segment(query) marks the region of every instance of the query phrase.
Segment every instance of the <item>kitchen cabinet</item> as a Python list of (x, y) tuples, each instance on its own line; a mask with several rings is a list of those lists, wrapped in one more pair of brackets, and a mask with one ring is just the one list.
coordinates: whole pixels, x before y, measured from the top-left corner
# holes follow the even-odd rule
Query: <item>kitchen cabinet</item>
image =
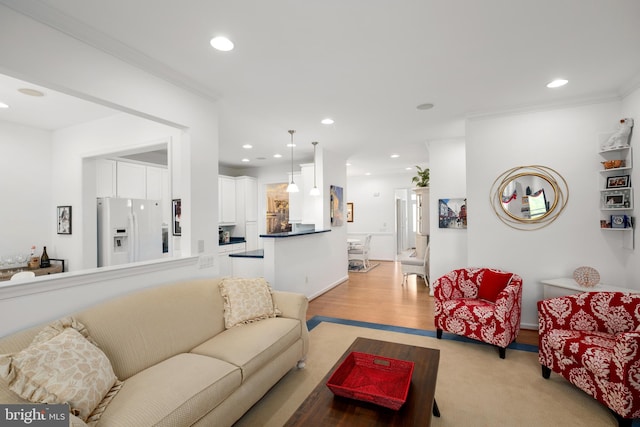
[[(303, 182), (301, 172), (293, 172), (293, 180), (299, 188), (299, 191), (294, 193), (289, 193), (289, 223), (302, 223), (303, 205), (303, 194), (305, 191), (305, 186)], [(288, 173), (289, 183), (292, 180), (291, 173)]]
[(97, 197), (117, 197), (117, 186), (116, 171), (117, 163), (115, 160), (105, 159), (96, 159), (96, 191)]
[(236, 225), (236, 182), (234, 178), (220, 175), (218, 179), (219, 201), (218, 199), (219, 215), (219, 225)]
[(252, 177), (245, 176), (235, 177), (236, 193), (236, 225), (232, 232), (232, 237), (244, 237), (246, 240), (246, 250), (254, 250), (258, 248), (257, 215), (257, 200), (258, 196), (257, 189), (257, 179)]
[(117, 194), (119, 198), (146, 199), (146, 166), (137, 164), (124, 162), (117, 162), (116, 175), (117, 173)]
[(219, 272), (220, 276), (233, 276), (233, 267), (232, 260), (228, 255), (232, 253), (246, 252), (246, 245), (243, 241), (242, 243), (236, 243), (221, 245), (220, 244), (218, 254), (219, 268)]

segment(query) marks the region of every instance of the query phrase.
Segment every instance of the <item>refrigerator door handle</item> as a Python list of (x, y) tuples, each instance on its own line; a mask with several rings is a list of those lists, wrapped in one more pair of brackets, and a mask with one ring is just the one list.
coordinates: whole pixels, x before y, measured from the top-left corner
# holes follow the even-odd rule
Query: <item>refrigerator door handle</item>
[(133, 218), (133, 260), (131, 261), (135, 262), (139, 261), (139, 228), (138, 217), (136, 213), (135, 212), (132, 214)]
[(127, 216), (128, 220), (128, 225), (129, 233), (128, 240), (128, 260), (130, 263), (134, 261), (134, 251), (135, 233), (134, 226), (135, 228), (134, 219), (134, 214), (130, 212)]

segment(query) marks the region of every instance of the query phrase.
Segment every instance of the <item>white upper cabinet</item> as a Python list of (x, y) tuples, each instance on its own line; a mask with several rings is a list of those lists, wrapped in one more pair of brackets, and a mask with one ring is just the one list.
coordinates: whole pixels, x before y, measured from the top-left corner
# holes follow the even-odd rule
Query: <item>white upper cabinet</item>
[(107, 159), (96, 159), (96, 191), (97, 197), (117, 197), (116, 165), (116, 161)]
[(117, 162), (117, 196), (121, 198), (142, 199), (146, 199), (146, 167), (142, 165), (123, 162)]
[(219, 210), (219, 224), (224, 225), (232, 225), (236, 223), (236, 182), (234, 178), (225, 176), (219, 176), (218, 181), (219, 198), (218, 202)]

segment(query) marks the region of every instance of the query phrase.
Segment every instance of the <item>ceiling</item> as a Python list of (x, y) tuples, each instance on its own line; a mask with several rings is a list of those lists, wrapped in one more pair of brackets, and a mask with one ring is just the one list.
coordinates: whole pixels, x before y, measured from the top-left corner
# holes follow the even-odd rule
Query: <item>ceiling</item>
[[(4, 4), (221, 104), (220, 163), (228, 167), (250, 167), (289, 163), (289, 129), (295, 129), (295, 161), (309, 160), (313, 152), (311, 141), (319, 141), (319, 147), (342, 154), (351, 164), (347, 175), (399, 173), (414, 165), (428, 166), (427, 141), (464, 137), (466, 117), (622, 97), (640, 84), (640, 24), (640, 3), (636, 0), (585, 1), (581, 0), (402, 0), (326, 0), (318, 3), (305, 0), (238, 1), (194, 0), (186, 3), (175, 0), (27, 0), (0, 0)], [(223, 53), (210, 48), (209, 39), (224, 34), (235, 43), (235, 50)], [(560, 89), (546, 89), (546, 83), (561, 76), (570, 82)], [(422, 103), (434, 103), (430, 111), (415, 108)], [(330, 126), (319, 122), (328, 116), (336, 121)], [(252, 150), (242, 149), (243, 144), (253, 144)], [(273, 153), (284, 155), (274, 160)]]

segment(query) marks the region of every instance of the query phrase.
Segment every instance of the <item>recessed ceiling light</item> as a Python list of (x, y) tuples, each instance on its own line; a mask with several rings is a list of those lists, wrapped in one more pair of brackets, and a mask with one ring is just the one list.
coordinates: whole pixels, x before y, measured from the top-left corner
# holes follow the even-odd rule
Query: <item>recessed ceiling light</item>
[(411, 167), (407, 167), (404, 169), (408, 171), (414, 169)]
[(10, 107), (6, 104), (2, 102), (0, 102), (0, 108), (5, 109)]
[(29, 96), (40, 97), (44, 96), (44, 93), (41, 91), (35, 89), (27, 88), (21, 88), (17, 90), (21, 93)]
[(399, 154), (393, 154), (389, 157), (394, 158), (398, 158), (400, 157)]
[(568, 80), (564, 79), (556, 79), (546, 85), (548, 89), (549, 88), (557, 88), (566, 85), (568, 82)]
[(425, 103), (418, 105), (416, 108), (420, 110), (428, 110), (433, 108), (434, 106), (434, 104), (430, 103)]
[(372, 174), (370, 172), (366, 172), (365, 174), (366, 176), (370, 176)]
[(350, 163), (346, 163), (346, 166), (350, 166), (353, 164)]
[(327, 125), (334, 124), (334, 120), (330, 118), (326, 118), (322, 120), (321, 119), (321, 123)]
[(273, 157), (276, 158), (280, 158), (283, 156), (280, 154), (274, 154)]
[(244, 162), (248, 162), (251, 161), (247, 158), (244, 158), (240, 161)]
[(250, 149), (254, 147), (250, 144), (245, 144), (241, 147), (245, 149)]
[(219, 36), (212, 38), (210, 42), (211, 46), (220, 51), (229, 51), (233, 50), (234, 46), (233, 42), (232, 42), (227, 38), (222, 36)]

